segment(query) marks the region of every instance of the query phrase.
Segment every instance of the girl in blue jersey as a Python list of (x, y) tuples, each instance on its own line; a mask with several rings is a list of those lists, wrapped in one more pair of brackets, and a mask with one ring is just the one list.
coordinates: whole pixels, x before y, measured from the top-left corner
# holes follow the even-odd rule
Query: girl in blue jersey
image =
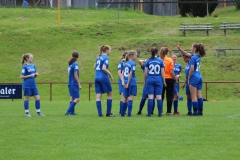
[(136, 65), (135, 61), (137, 57), (137, 52), (134, 50), (130, 50), (125, 60), (123, 71), (122, 82), (122, 84), (124, 88), (123, 93), (124, 99), (122, 105), (122, 109), (121, 116), (124, 116), (126, 111), (127, 108), (128, 110), (127, 116), (130, 117), (131, 117), (132, 108), (133, 102), (133, 97), (137, 95), (137, 86), (135, 73)]
[[(24, 100), (24, 104), (25, 112), (27, 117), (31, 117), (30, 113), (29, 112), (29, 98), (32, 96), (34, 96), (35, 100), (35, 104), (36, 110), (38, 116), (43, 116), (45, 115), (41, 114), (40, 107), (40, 98), (36, 84), (35, 78), (39, 75), (38, 74), (36, 71), (36, 68), (34, 64), (32, 63), (33, 61), (33, 56), (31, 53), (27, 53), (22, 56), (22, 69), (21, 73), (20, 78), (23, 79), (23, 89), (25, 98)], [(26, 64), (23, 63), (26, 61)]]
[(119, 93), (121, 96), (120, 106), (119, 113), (121, 116), (122, 108), (122, 102), (124, 97), (123, 96), (123, 91), (124, 87), (122, 85), (122, 80), (121, 82), (122, 77), (122, 73), (124, 64), (124, 61), (128, 53), (127, 51), (125, 52), (124, 52), (121, 58), (117, 68), (118, 72), (118, 87)]
[(115, 116), (115, 115), (111, 113), (112, 103), (112, 89), (111, 84), (109, 78), (112, 80), (113, 79), (112, 75), (108, 69), (109, 65), (109, 60), (108, 56), (110, 55), (111, 51), (111, 47), (107, 45), (105, 45), (100, 48), (100, 53), (98, 57), (97, 57), (94, 65), (95, 73), (95, 85), (96, 99), (96, 103), (98, 114), (101, 118), (103, 116), (102, 112), (101, 101), (102, 95), (103, 93), (107, 93), (108, 98), (107, 99), (107, 108), (106, 115), (107, 117), (111, 117)]
[(164, 65), (164, 61), (157, 57), (158, 51), (159, 50), (155, 47), (154, 46), (151, 50), (151, 58), (150, 58), (146, 61), (145, 72), (144, 71), (145, 82), (148, 94), (148, 112), (147, 116), (151, 117), (151, 111), (152, 113), (154, 95), (156, 95), (158, 110), (158, 115), (159, 117), (162, 116), (162, 99), (161, 94), (162, 96), (163, 85), (166, 86), (165, 78)]
[[(188, 82), (191, 95), (192, 102), (193, 108), (193, 114), (194, 116), (199, 115), (203, 115), (203, 100), (201, 92), (202, 88), (202, 77), (200, 73), (201, 57), (205, 56), (206, 54), (205, 48), (203, 44), (201, 43), (194, 43), (192, 46), (192, 52), (193, 54), (189, 63), (190, 64), (190, 68), (188, 78), (187, 80)], [(185, 52), (185, 51), (180, 48), (180, 44), (178, 44), (178, 48), (182, 51), (183, 55), (187, 55), (189, 56), (190, 54)]]
[[(137, 115), (141, 115), (142, 114), (142, 110), (145, 104), (147, 97), (148, 99), (147, 87), (146, 89), (146, 84), (145, 84), (142, 91), (142, 99), (141, 99), (139, 107), (139, 111), (138, 111)], [(140, 63), (141, 68), (143, 71), (144, 74), (145, 70), (145, 64), (146, 60), (139, 60), (139, 65)], [(154, 110), (155, 102), (153, 99), (153, 109), (151, 114), (153, 114)]]
[(175, 84), (173, 92), (173, 101), (174, 111), (173, 115), (180, 115), (180, 112), (178, 112), (178, 104), (179, 88), (179, 81), (180, 83), (179, 79), (181, 76), (182, 67), (181, 66), (178, 62), (177, 64), (177, 56), (178, 55), (174, 54), (173, 53), (172, 58), (174, 65), (174, 71), (175, 77), (176, 81), (175, 79)]
[(78, 52), (74, 52), (72, 53), (72, 57), (68, 62), (69, 66), (68, 67), (68, 85), (70, 97), (70, 104), (65, 114), (66, 115), (76, 115), (75, 112), (75, 105), (79, 102), (80, 98), (80, 94), (79, 91), (81, 88), (80, 82), (79, 79), (79, 70), (78, 63), (76, 62), (79, 56)]
[(187, 115), (190, 116), (192, 115), (192, 103), (189, 87), (187, 81), (190, 67), (189, 65), (190, 59), (191, 57), (187, 55), (184, 55), (182, 56), (184, 61), (186, 62), (185, 71), (186, 79), (182, 87), (182, 88), (186, 88), (187, 102), (187, 107), (188, 111)]

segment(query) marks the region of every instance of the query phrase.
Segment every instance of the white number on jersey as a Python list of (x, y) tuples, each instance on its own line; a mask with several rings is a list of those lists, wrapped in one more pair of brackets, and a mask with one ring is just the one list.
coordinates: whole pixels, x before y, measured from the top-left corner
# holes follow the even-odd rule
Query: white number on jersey
[(160, 66), (158, 64), (156, 65), (151, 64), (149, 67), (149, 74), (153, 75), (154, 74), (159, 74), (160, 72)]
[(200, 68), (200, 63), (198, 61), (197, 64), (196, 71), (199, 72)]
[(124, 77), (128, 77), (129, 75), (129, 68), (126, 67), (124, 70)]
[(96, 70), (100, 70), (100, 61), (99, 59), (96, 63)]

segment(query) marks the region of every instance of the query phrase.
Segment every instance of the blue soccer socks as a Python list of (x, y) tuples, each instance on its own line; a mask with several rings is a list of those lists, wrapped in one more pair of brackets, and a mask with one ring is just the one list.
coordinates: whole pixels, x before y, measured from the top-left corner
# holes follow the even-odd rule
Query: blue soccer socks
[(24, 106), (25, 112), (28, 116), (29, 112), (29, 101), (28, 100), (24, 100)]

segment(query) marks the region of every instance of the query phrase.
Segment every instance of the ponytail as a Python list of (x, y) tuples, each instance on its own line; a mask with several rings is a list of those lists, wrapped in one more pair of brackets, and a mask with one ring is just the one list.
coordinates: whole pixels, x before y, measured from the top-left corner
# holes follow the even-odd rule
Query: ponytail
[(203, 57), (206, 55), (206, 51), (204, 46), (203, 43), (196, 43), (192, 46), (196, 48), (196, 52), (199, 53), (200, 56)]
[(30, 53), (26, 53), (28, 54), (23, 54), (22, 56), (21, 63), (23, 67), (24, 62), (28, 60), (27, 59), (31, 56), (29, 55), (33, 55)]
[(151, 52), (151, 58), (154, 58), (158, 53), (158, 48), (154, 47), (152, 47)]
[(138, 53), (134, 50), (130, 50), (132, 51), (129, 51), (125, 59), (125, 64), (130, 58), (130, 57)]
[(74, 51), (72, 54), (72, 58), (69, 59), (68, 63), (70, 66), (73, 62), (77, 61), (77, 59), (79, 56), (78, 52)]
[(169, 51), (167, 47), (162, 47), (160, 51), (160, 58), (163, 59), (164, 59), (164, 58), (167, 54)]
[(122, 56), (120, 60), (121, 62), (121, 60), (125, 60), (125, 59), (127, 56), (129, 52), (127, 51), (125, 51)]

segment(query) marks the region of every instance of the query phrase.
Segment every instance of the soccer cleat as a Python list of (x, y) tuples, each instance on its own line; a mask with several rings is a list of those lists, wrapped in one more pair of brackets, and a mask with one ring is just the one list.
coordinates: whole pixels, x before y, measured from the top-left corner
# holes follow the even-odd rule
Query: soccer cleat
[(162, 117), (162, 114), (159, 114), (158, 117)]
[(174, 112), (173, 116), (174, 115), (180, 115), (180, 112)]
[(26, 114), (27, 117), (31, 117), (31, 115), (30, 114)]
[(203, 116), (203, 113), (198, 113), (199, 116)]
[(70, 113), (70, 115), (71, 115), (75, 116), (79, 114), (74, 113)]
[(141, 115), (142, 114), (141, 111), (138, 111), (137, 115)]
[(99, 115), (99, 117), (103, 117), (103, 115)]
[(71, 116), (71, 114), (67, 112), (68, 113), (66, 113), (63, 115), (70, 116)]
[(107, 117), (114, 117), (115, 115), (111, 113), (110, 114), (106, 114)]
[(189, 116), (192, 116), (192, 112), (189, 112), (185, 115)]
[(151, 115), (146, 115), (147, 117), (151, 117)]
[(46, 116), (40, 113), (36, 114), (39, 116)]
[(173, 114), (170, 113), (166, 113), (167, 116), (171, 116)]

